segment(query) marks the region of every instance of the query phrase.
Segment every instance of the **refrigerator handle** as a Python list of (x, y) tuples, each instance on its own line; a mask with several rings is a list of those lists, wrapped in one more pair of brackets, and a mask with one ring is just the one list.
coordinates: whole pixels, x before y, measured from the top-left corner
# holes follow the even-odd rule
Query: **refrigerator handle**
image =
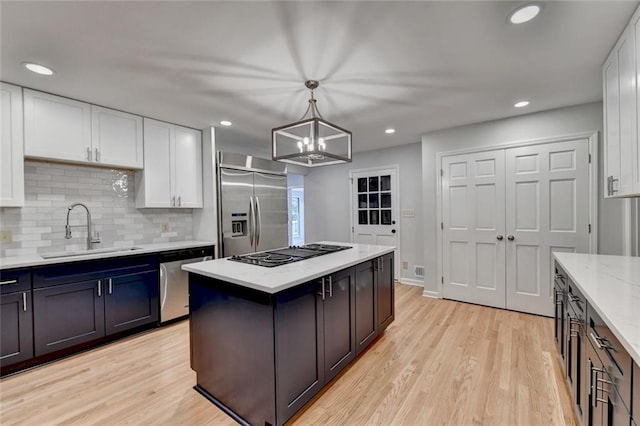
[(249, 196), (249, 234), (250, 244), (252, 248), (256, 248), (254, 246), (255, 221), (255, 212), (253, 206), (254, 202), (253, 200), (253, 196)]
[(167, 285), (167, 272), (166, 265), (165, 265), (161, 263), (159, 266), (160, 272), (160, 283), (161, 305), (161, 311), (163, 307), (164, 308), (166, 302), (168, 290)]
[(256, 226), (256, 248), (258, 247), (260, 239), (261, 229), (262, 225), (261, 220), (261, 213), (260, 208), (259, 197), (257, 196), (255, 197), (256, 207), (256, 219), (257, 217)]

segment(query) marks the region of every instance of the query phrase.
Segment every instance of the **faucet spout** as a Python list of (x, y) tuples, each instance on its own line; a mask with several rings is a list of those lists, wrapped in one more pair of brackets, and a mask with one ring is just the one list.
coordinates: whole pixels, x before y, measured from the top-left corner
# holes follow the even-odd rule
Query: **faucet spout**
[(69, 223), (69, 219), (70, 213), (74, 208), (79, 206), (84, 208), (86, 211), (86, 216), (87, 224), (86, 222), (87, 234), (87, 250), (91, 250), (94, 243), (100, 243), (101, 241), (99, 234), (94, 237), (92, 231), (91, 215), (89, 209), (85, 204), (81, 203), (74, 203), (68, 207), (66, 219), (65, 232), (65, 238), (68, 239), (72, 238), (71, 228), (73, 227)]

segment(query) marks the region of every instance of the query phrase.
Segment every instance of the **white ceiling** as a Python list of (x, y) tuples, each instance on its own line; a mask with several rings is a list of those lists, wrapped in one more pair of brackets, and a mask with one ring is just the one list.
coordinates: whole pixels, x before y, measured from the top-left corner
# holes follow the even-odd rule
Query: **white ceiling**
[[(308, 93), (303, 84), (306, 79), (321, 80), (316, 94), (319, 109), (326, 120), (353, 131), (354, 152), (420, 141), (420, 135), (432, 130), (598, 100), (602, 98), (600, 67), (638, 2), (589, 1), (545, 2), (540, 17), (519, 27), (505, 23), (507, 14), (522, 2), (503, 1), (443, 2), (412, 1), (274, 2), (219, 1), (129, 2), (94, 1), (82, 2), (0, 2), (1, 80), (193, 127), (217, 126), (223, 118), (235, 123), (226, 136), (269, 145), (271, 128), (298, 120), (306, 108)], [(36, 61), (56, 69), (54, 77), (35, 76), (20, 66), (23, 61)], [(515, 110), (512, 103), (525, 97), (533, 102), (529, 108)], [(398, 129), (394, 135), (383, 134), (388, 125)]]

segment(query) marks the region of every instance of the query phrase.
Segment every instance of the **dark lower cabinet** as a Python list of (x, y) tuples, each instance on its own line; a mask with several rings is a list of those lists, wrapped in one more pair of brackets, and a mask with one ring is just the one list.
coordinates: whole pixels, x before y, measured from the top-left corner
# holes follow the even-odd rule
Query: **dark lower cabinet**
[(90, 280), (70, 284), (34, 289), (34, 323), (35, 355), (39, 356), (97, 339), (105, 336), (104, 319), (104, 303), (99, 290), (99, 283), (95, 280)]
[(377, 320), (379, 330), (386, 328), (394, 319), (394, 257), (393, 252), (382, 256), (377, 260), (376, 281), (377, 303)]
[(377, 308), (376, 303), (377, 297), (375, 283), (375, 276), (376, 272), (374, 264), (378, 261), (374, 260), (357, 265), (355, 271), (355, 314), (356, 355), (358, 355), (378, 336), (377, 317)]
[(632, 401), (631, 413), (635, 425), (640, 425), (640, 366), (634, 362), (633, 365), (633, 378)]
[(0, 336), (0, 366), (4, 366), (27, 360), (34, 356), (33, 345), (32, 310), (32, 293), (29, 289), (28, 291), (4, 294), (0, 295), (0, 323), (2, 328)]
[(131, 329), (140, 326), (156, 322), (159, 316), (158, 289), (158, 272), (154, 270), (140, 273), (111, 277), (106, 279), (105, 288), (106, 295), (104, 299), (105, 307), (105, 320), (106, 334), (109, 335)]

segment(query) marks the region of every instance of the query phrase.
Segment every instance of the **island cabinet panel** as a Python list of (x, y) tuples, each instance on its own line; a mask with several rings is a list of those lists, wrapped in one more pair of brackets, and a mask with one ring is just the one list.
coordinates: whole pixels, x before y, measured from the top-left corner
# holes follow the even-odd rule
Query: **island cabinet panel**
[(640, 425), (640, 366), (634, 362), (633, 367), (633, 385), (632, 396), (633, 394), (632, 403), (632, 409), (631, 413), (634, 421), (636, 425)]
[(324, 322), (323, 326), (324, 342), (325, 376), (326, 383), (331, 380), (355, 358), (356, 349), (355, 334), (355, 302), (354, 293), (355, 277), (354, 268), (350, 268), (331, 275), (325, 279), (325, 295), (323, 303), (324, 312), (323, 316)]
[(31, 290), (24, 292), (17, 292), (0, 295), (0, 324), (1, 328), (0, 341), (0, 366), (4, 366), (29, 359), (33, 357), (32, 309), (31, 307), (32, 301)]
[(389, 253), (378, 258), (376, 278), (378, 328), (380, 332), (386, 328), (394, 319), (394, 257), (393, 253)]
[(356, 266), (355, 275), (355, 312), (356, 318), (355, 322), (356, 332), (356, 355), (358, 355), (378, 336), (377, 320), (376, 316), (377, 312), (376, 306), (377, 296), (375, 289), (375, 277), (376, 271), (374, 267), (375, 261), (368, 261)]
[(317, 282), (310, 282), (293, 290), (284, 292), (276, 297), (275, 316), (276, 351), (276, 371), (278, 372), (276, 382), (276, 395), (278, 424), (283, 424), (307, 403), (323, 386), (325, 382), (324, 341), (324, 332), (322, 328), (324, 321), (324, 311), (321, 296), (317, 293), (322, 290)]
[(34, 290), (34, 324), (35, 352), (36, 356), (42, 355), (100, 338), (105, 335), (104, 322), (104, 305), (102, 299), (98, 294), (98, 281), (90, 280), (71, 284), (42, 288)]

